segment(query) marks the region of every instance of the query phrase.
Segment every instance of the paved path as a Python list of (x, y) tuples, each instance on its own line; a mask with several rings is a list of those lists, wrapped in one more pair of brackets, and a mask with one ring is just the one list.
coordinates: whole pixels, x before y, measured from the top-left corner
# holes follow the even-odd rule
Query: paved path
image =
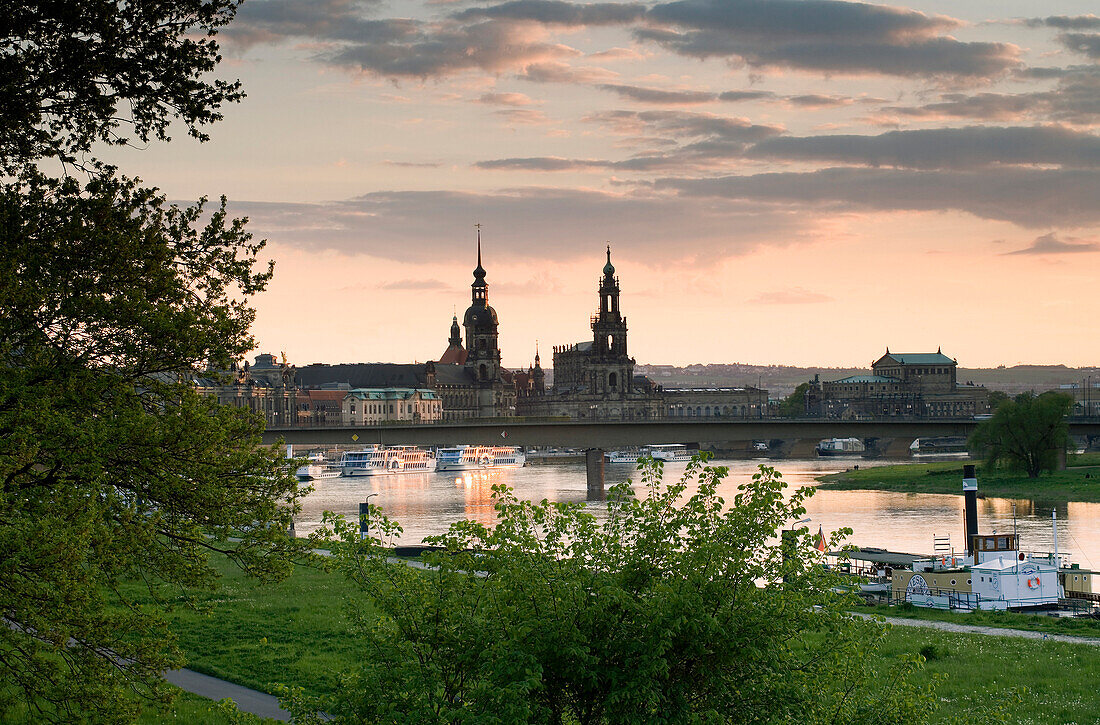
[(275, 696), (244, 687), (233, 683), (186, 669), (171, 670), (165, 673), (165, 680), (181, 689), (216, 701), (228, 698), (235, 702), (239, 710), (265, 718), (269, 718), (290, 723), (291, 717), (289, 712), (281, 708)]
[(864, 613), (854, 613), (858, 616), (867, 618), (872, 617), (880, 618), (892, 625), (933, 629), (950, 632), (979, 634), (995, 636), (1056, 641), (1093, 646), (1100, 646), (1100, 639), (1034, 631), (975, 625), (961, 624), (952, 622), (891, 617), (881, 617)]

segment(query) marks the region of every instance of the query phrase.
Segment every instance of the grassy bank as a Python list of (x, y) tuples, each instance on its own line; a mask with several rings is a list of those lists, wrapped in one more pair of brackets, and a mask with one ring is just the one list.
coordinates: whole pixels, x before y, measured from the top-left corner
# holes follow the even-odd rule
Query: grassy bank
[[(300, 687), (317, 694), (330, 691), (340, 673), (352, 667), (367, 653), (344, 632), (343, 601), (346, 596), (364, 597), (338, 576), (300, 567), (286, 583), (264, 587), (244, 577), (221, 558), (212, 560), (223, 574), (219, 590), (203, 599), (214, 608), (207, 614), (182, 609), (172, 615), (172, 626), (192, 668), (271, 693), (279, 683)], [(875, 664), (884, 670), (901, 653), (922, 653), (928, 660), (926, 671), (918, 676), (925, 680), (940, 672), (945, 678), (938, 689), (940, 721), (958, 718), (974, 722), (990, 708), (1012, 697), (1012, 687), (1026, 686), (1029, 692), (1022, 700), (1011, 705), (1009, 722), (1056, 723), (1092, 721), (1082, 714), (1100, 712), (1100, 691), (1093, 684), (1100, 675), (1100, 656), (1093, 647), (1055, 642), (986, 637), (893, 627), (887, 635)], [(142, 722), (223, 722), (218, 713), (207, 712), (198, 698), (188, 698), (181, 703), (183, 715), (149, 716)], [(1001, 626), (1032, 628), (1042, 625), (1022, 615), (1002, 615)], [(1067, 633), (1097, 636), (1093, 630)], [(975, 623), (998, 626), (996, 620)]]
[[(1100, 502), (1100, 457), (1096, 453), (1071, 457), (1068, 470), (1042, 474), (1038, 479), (1029, 479), (1025, 474), (996, 469), (988, 471), (979, 465), (977, 474), (979, 495), (1002, 498), (1036, 499), (1046, 501), (1067, 501)], [(910, 463), (847, 471), (818, 477), (819, 488), (835, 490), (880, 490), (906, 493), (961, 494), (962, 462), (952, 462)]]

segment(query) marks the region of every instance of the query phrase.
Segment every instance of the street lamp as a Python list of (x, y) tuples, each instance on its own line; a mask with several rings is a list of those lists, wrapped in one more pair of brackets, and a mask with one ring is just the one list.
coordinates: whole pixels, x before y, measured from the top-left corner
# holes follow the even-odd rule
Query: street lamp
[(376, 493), (367, 494), (366, 501), (359, 503), (359, 519), (361, 540), (367, 539), (369, 530), (369, 499), (380, 494)]

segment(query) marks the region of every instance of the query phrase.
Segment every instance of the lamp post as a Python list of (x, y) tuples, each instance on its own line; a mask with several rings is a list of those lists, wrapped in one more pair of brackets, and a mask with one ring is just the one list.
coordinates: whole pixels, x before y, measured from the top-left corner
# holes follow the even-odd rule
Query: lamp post
[(359, 504), (359, 514), (360, 532), (361, 540), (366, 539), (369, 533), (369, 499), (379, 494), (376, 492), (367, 495), (366, 500)]

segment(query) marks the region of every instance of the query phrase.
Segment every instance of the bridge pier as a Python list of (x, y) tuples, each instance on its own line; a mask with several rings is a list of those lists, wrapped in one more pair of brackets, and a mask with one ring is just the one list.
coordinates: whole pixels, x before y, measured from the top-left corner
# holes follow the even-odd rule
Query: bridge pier
[(599, 448), (589, 448), (585, 450), (587, 482), (587, 487), (590, 499), (595, 492), (598, 497), (602, 497), (604, 491), (605, 477), (605, 451)]

